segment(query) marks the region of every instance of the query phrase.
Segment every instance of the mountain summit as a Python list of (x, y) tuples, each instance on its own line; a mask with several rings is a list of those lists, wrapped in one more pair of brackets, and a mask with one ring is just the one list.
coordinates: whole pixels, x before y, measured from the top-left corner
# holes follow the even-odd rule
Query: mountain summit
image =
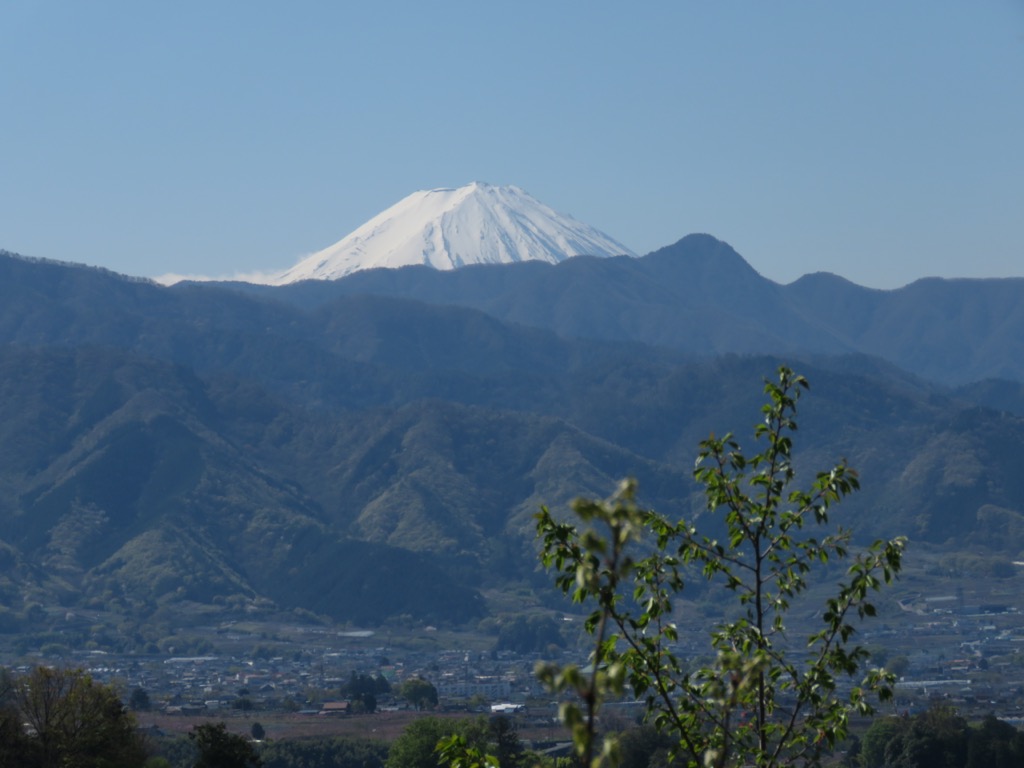
[(556, 263), (576, 255), (610, 256), (635, 254), (623, 245), (596, 229), (555, 211), (516, 186), (498, 186), (475, 182), (458, 188), (443, 188), (415, 192), (368, 221), (342, 240), (308, 257), (289, 269), (268, 278), (267, 282), (280, 285), (310, 279), (333, 280), (360, 270), (383, 267), (390, 268), (421, 264), (444, 270), (480, 263), (507, 263), (534, 260)]

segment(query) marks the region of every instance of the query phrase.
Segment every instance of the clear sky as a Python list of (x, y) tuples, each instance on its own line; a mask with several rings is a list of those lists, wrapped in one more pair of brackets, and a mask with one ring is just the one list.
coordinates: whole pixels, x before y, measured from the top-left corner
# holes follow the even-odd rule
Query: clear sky
[(216, 275), (284, 268), (343, 237), (369, 218), (415, 190), (483, 181), (518, 185), (547, 204), (606, 232), (642, 254), (693, 232), (707, 232), (733, 245), (763, 276), (785, 283), (814, 270), (834, 272), (863, 285), (891, 288), (928, 275), (983, 277), (1024, 276), (1024, 0), (656, 2), (407, 2), (143, 0), (0, 0), (0, 248), (147, 276), (175, 273)]

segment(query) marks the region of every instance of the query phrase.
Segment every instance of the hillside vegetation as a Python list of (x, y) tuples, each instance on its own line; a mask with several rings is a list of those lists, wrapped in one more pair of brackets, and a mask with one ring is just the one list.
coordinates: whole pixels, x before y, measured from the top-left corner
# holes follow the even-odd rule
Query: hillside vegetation
[[(644, 503), (657, 509), (695, 511), (699, 503), (690, 477), (694, 446), (713, 429), (747, 433), (761, 378), (782, 362), (797, 365), (814, 386), (804, 408), (798, 466), (823, 465), (842, 457), (860, 471), (863, 491), (842, 513), (860, 536), (894, 535), (1007, 560), (1024, 552), (1021, 393), (1016, 312), (997, 303), (1015, 301), (1017, 282), (926, 281), (896, 292), (873, 292), (821, 275), (782, 287), (762, 279), (726, 245), (701, 236), (640, 259), (574, 259), (552, 268), (535, 264), (434, 273), (416, 269), (359, 274), (340, 282), (279, 288), (185, 285), (170, 289), (94, 269), (0, 255), (0, 624), (11, 632), (74, 609), (111, 611), (137, 626), (205, 606), (238, 611), (286, 611), (330, 621), (372, 624), (400, 617), (432, 623), (476, 621), (490, 610), (480, 591), (545, 583), (537, 572), (532, 516), (543, 503), (559, 513), (577, 495), (605, 496), (624, 475), (636, 476)], [(967, 316), (976, 344), (940, 337)]]

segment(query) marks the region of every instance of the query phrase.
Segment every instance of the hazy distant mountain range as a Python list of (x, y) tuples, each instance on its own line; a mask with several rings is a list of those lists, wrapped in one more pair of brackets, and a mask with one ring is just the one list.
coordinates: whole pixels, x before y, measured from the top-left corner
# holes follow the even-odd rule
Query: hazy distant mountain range
[(893, 292), (867, 290), (830, 274), (813, 274), (785, 287), (766, 280), (726, 244), (700, 233), (641, 258), (594, 228), (557, 213), (515, 188), (478, 183), (411, 195), (321, 253), (267, 279), (268, 284), (182, 284), (168, 288), (99, 269), (0, 255), (0, 631), (55, 631), (70, 607), (139, 622), (135, 643), (151, 643), (141, 628), (186, 611), (304, 611), (338, 621), (372, 624), (403, 614), (435, 623), (472, 621), (491, 610), (480, 590), (547, 582), (538, 572), (530, 518), (543, 503), (562, 511), (574, 496), (606, 496), (623, 475), (637, 476), (646, 502), (660, 509), (698, 514), (701, 504), (689, 476), (695, 444), (712, 431), (747, 435), (758, 416), (761, 379), (784, 360), (810, 377), (814, 389), (801, 412), (800, 465), (819, 469), (844, 456), (862, 473), (864, 491), (844, 507), (861, 537), (895, 534), (1004, 561), (1024, 551), (1024, 280), (923, 281)]
[(425, 268), (362, 271), (338, 282), (307, 281), (281, 287), (268, 294), (268, 287), (234, 284), (239, 289), (304, 306), (320, 305), (344, 296), (371, 294), (477, 309), (503, 321), (551, 330), (563, 337), (641, 342), (700, 356), (755, 352), (844, 354), (853, 352), (878, 356), (922, 377), (949, 384), (963, 384), (988, 378), (1024, 381), (1024, 279), (923, 279), (897, 290), (868, 289), (826, 272), (808, 275), (786, 286), (761, 277), (732, 247), (708, 235), (695, 234), (641, 258), (574, 258), (558, 264), (524, 263), (508, 267), (474, 266), (447, 273)]
[(543, 502), (558, 510), (579, 494), (606, 495), (625, 474), (638, 476), (644, 500), (663, 510), (698, 511), (701, 503), (689, 478), (695, 444), (713, 430), (746, 436), (757, 417), (761, 378), (784, 360), (809, 376), (813, 387), (800, 412), (799, 466), (819, 468), (843, 456), (861, 471), (864, 490), (842, 507), (860, 536), (905, 532), (915, 540), (1013, 558), (1024, 548), (1024, 384), (1024, 280), (923, 280), (896, 291), (870, 291), (831, 275), (811, 275), (785, 287), (764, 279), (725, 243), (696, 234), (643, 258), (572, 258), (555, 265), (533, 262), (469, 267), (447, 272), (420, 267), (363, 271), (335, 281), (310, 281), (281, 286), (182, 284), (171, 288), (79, 266), (0, 255), (0, 629), (26, 631), (27, 622), (54, 621), (71, 607), (108, 612), (142, 623), (185, 609), (310, 611), (337, 620), (371, 623), (402, 614), (436, 622), (470, 620), (491, 610), (478, 589), (547, 583), (536, 571), (530, 517)]

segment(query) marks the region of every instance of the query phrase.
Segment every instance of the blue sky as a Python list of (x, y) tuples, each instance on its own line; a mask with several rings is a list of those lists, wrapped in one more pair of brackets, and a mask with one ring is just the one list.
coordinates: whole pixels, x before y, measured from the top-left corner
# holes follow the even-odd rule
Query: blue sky
[(414, 190), (482, 181), (519, 185), (541, 201), (603, 230), (643, 254), (693, 232), (707, 232), (732, 244), (762, 275), (784, 283), (813, 270), (834, 272), (864, 285), (891, 289), (923, 276), (1024, 276), (1024, 0), (860, 2), (436, 2), (197, 2), (0, 0), (0, 248), (153, 277), (170, 272), (214, 275), (282, 268), (338, 239)]

